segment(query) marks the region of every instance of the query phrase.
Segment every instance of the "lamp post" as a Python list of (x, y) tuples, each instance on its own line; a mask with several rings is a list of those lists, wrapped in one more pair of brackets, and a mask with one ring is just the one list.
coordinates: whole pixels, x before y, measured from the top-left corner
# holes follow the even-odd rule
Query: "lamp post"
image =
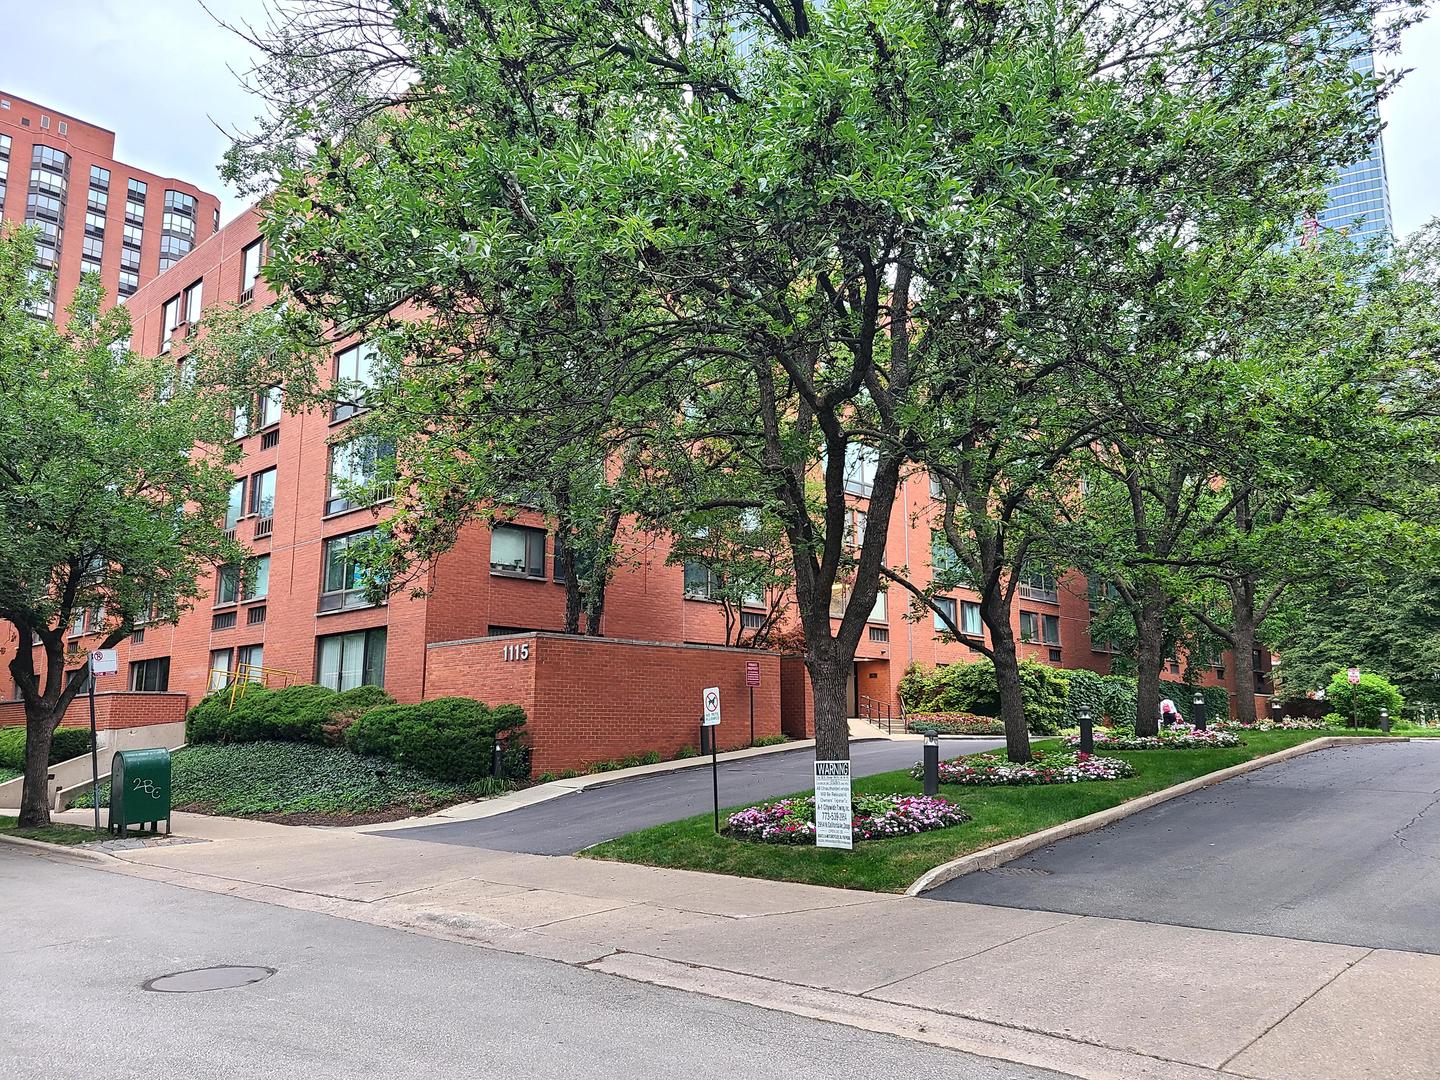
[(1277, 723), (1281, 720), (1282, 707), (1279, 701), (1272, 697), (1269, 706), (1270, 718), (1272, 722)]
[(1387, 709), (1382, 708), (1380, 711), (1380, 724), (1382, 732), (1386, 734), (1390, 733), (1390, 715)]
[(927, 728), (924, 733), (923, 758), (923, 772), (924, 794), (928, 796), (939, 795), (939, 738), (937, 730), (933, 728)]
[(1077, 713), (1080, 731), (1080, 739), (1079, 748), (1080, 752), (1088, 754), (1093, 753), (1093, 730), (1091, 710), (1087, 707), (1081, 707)]
[(1206, 730), (1207, 725), (1206, 706), (1203, 692), (1196, 690), (1192, 698), (1193, 714), (1193, 726), (1198, 730)]

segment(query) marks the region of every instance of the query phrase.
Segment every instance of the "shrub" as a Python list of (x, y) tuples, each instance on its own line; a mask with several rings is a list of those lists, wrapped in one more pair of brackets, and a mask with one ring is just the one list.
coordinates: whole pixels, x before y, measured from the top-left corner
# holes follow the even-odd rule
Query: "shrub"
[(322, 698), (310, 704), (300, 726), (306, 731), (318, 731), (321, 741), (331, 745), (343, 745), (345, 731), (357, 720), (371, 709), (395, 704), (395, 699), (380, 686), (361, 685), (338, 693), (328, 699)]
[(1403, 697), (1395, 686), (1381, 675), (1370, 673), (1363, 673), (1358, 684), (1351, 686), (1345, 669), (1337, 672), (1326, 689), (1325, 696), (1335, 715), (1335, 722), (1348, 724), (1354, 716), (1361, 727), (1380, 728), (1380, 710), (1387, 710), (1393, 722), (1398, 721), (1403, 704)]
[(338, 696), (335, 691), (315, 684), (301, 684), (277, 689), (258, 687), (249, 688), (236, 701), (220, 725), (220, 741), (227, 743), (251, 742), (264, 740), (319, 743), (324, 741), (323, 724), (329, 704)]
[(526, 716), (520, 706), (509, 704), (492, 708), (475, 699), (451, 697), (434, 699), (411, 705), (388, 705), (370, 710), (349, 726), (344, 735), (346, 745), (357, 753), (384, 757), (443, 779), (466, 781), (491, 775), (493, 750), (497, 736), (524, 726)]
[[(971, 663), (951, 664), (930, 673), (912, 666), (902, 678), (898, 691), (908, 712), (931, 713), (958, 713), (994, 717), (1000, 713), (999, 695), (993, 662), (987, 658)], [(1020, 663), (1020, 680), (1026, 720), (1031, 731), (1041, 735), (1057, 732), (1064, 718), (1067, 681), (1065, 673), (1038, 662), (1026, 660)]]
[(753, 745), (756, 747), (764, 747), (783, 744), (790, 741), (789, 736), (782, 734), (776, 734), (774, 735), (762, 736), (756, 739)]
[[(61, 726), (54, 731), (47, 764), (53, 764), (89, 753), (91, 746), (90, 732), (87, 728)], [(25, 766), (26, 729), (22, 726), (0, 729), (0, 768), (23, 770)]]
[(999, 719), (963, 713), (919, 713), (907, 716), (907, 731), (911, 733), (922, 733), (929, 728), (943, 735), (1004, 735), (1004, 725)]
[(1205, 702), (1207, 722), (1224, 720), (1229, 718), (1229, 692), (1223, 687), (1203, 687), (1166, 680), (1161, 680), (1160, 689), (1162, 699), (1168, 698), (1173, 701), (1178, 711), (1187, 724), (1193, 723), (1192, 708), (1193, 697), (1197, 689), (1203, 694)]
[(188, 711), (186, 718), (186, 742), (191, 745), (221, 742), (221, 727), (230, 709), (230, 689), (210, 692)]

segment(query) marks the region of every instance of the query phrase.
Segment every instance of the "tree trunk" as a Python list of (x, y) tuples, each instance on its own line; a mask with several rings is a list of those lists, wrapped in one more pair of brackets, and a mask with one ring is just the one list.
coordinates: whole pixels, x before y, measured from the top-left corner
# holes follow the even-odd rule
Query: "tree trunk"
[(1247, 577), (1231, 583), (1232, 599), (1233, 641), (1232, 660), (1234, 674), (1236, 719), (1242, 723), (1253, 723), (1256, 719), (1255, 702), (1254, 651), (1256, 634), (1253, 581)]
[(1137, 704), (1135, 730), (1138, 736), (1156, 735), (1159, 730), (1160, 678), (1165, 659), (1163, 636), (1166, 605), (1163, 597), (1153, 587), (1148, 589), (1136, 619), (1138, 645), (1137, 654)]
[(565, 591), (566, 598), (563, 633), (577, 635), (581, 633), (581, 621), (583, 609), (583, 600), (579, 584), (576, 578), (573, 558), (564, 558), (566, 576)]
[(997, 598), (982, 603), (982, 617), (990, 631), (992, 656), (997, 683), (1001, 718), (1005, 728), (1007, 758), (1012, 762), (1023, 763), (1031, 759), (1028, 725), (1025, 715), (1016, 644), (1009, 617), (1009, 608)]
[(55, 706), (42, 701), (26, 705), (26, 745), (24, 783), (18, 825), (23, 828), (41, 828), (50, 825), (50, 798), (48, 778), (48, 765), (53, 733), (61, 718)]
[(852, 662), (835, 657), (833, 643), (807, 649), (807, 664), (814, 700), (816, 746), (815, 751), (816, 760), (837, 761), (849, 759), (849, 718), (850, 712), (847, 691)]

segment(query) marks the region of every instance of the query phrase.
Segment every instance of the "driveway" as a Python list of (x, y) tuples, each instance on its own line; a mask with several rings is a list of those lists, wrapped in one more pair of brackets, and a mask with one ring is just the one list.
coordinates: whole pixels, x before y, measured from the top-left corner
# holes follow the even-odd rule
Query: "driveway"
[(927, 898), (1100, 916), (1440, 954), (1440, 744), (1430, 739), (1403, 744), (1328, 749), (1251, 773), (1167, 803), (1090, 834), (1066, 840), (992, 871), (969, 874), (927, 894)]
[[(713, 804), (711, 769), (702, 767), (644, 777), (579, 792), (492, 817), (380, 833), (416, 840), (545, 855), (570, 854), (631, 832), (709, 812)], [(808, 748), (721, 763), (719, 767), (719, 797), (722, 810), (813, 787), (813, 753)], [(917, 740), (854, 742), (851, 747), (852, 773), (858, 777), (907, 768), (919, 762), (923, 745)], [(1003, 740), (942, 739), (942, 757), (1003, 747)]]

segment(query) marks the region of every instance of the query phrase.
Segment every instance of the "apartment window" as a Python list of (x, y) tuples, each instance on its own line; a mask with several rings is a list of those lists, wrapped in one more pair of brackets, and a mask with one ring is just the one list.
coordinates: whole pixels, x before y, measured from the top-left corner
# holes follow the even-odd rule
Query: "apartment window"
[(950, 597), (934, 597), (934, 604), (939, 610), (935, 611), (933, 617), (934, 628), (938, 631), (950, 632), (950, 623), (957, 623), (957, 601)]
[(139, 286), (138, 273), (136, 272), (122, 269), (119, 275), (118, 290), (120, 297), (127, 297), (137, 292)]
[(490, 567), (492, 574), (541, 578), (545, 578), (545, 530), (536, 528), (512, 525), (494, 525), (491, 530)]
[(241, 287), (241, 302), (247, 301), (253, 297), (254, 290), (261, 266), (262, 242), (257, 240), (243, 250), (242, 276)]
[(250, 432), (250, 407), (246, 404), (241, 404), (236, 406), (233, 412), (233, 438), (238, 439), (245, 438)]
[(931, 471), (928, 475), (929, 490), (930, 498), (939, 500), (944, 498), (944, 491), (939, 477)]
[(68, 124), (65, 120), (58, 123), (58, 133), (63, 136), (68, 135)]
[(959, 582), (967, 577), (962, 563), (942, 531), (932, 529), (931, 538), (932, 577), (950, 582)]
[(684, 563), (684, 578), (683, 595), (690, 599), (707, 600), (716, 599), (722, 587), (721, 578), (707, 565), (698, 561), (688, 560)]
[(359, 685), (384, 685), (387, 632), (385, 628), (375, 628), (369, 630), (323, 637), (318, 640), (318, 683), (333, 690), (344, 691)]
[(1027, 568), (1020, 581), (1019, 593), (1022, 598), (1048, 603), (1058, 603), (1058, 581), (1052, 567), (1043, 565)]
[(248, 602), (267, 598), (271, 556), (266, 554), (247, 560), (246, 571), (242, 585), (242, 599)]
[(249, 510), (250, 514), (265, 518), (273, 517), (275, 506), (277, 469), (272, 467), (255, 474), (251, 477)]
[(236, 651), (236, 671), (247, 676), (249, 681), (258, 683), (262, 681), (263, 675), (259, 669), (263, 668), (263, 644), (253, 644), (238, 647)]
[(879, 460), (879, 453), (875, 448), (857, 443), (847, 444), (844, 472), (844, 490), (852, 494), (867, 497), (871, 495)]
[(184, 321), (193, 327), (200, 321), (202, 309), (203, 289), (203, 279), (195, 282), (184, 291)]
[(883, 623), (887, 621), (887, 591), (883, 589), (877, 593), (876, 599), (868, 616), (868, 621)]
[(108, 194), (104, 191), (91, 187), (87, 193), (87, 210), (103, 216), (108, 207)]
[(367, 341), (343, 350), (336, 357), (336, 383), (340, 387), (332, 418), (337, 421), (345, 419), (363, 410), (367, 405), (368, 391), (373, 387), (376, 373), (375, 350)]
[[(766, 614), (762, 612), (741, 611), (740, 624), (743, 629), (758, 630), (765, 626), (767, 619)], [(877, 628), (872, 628), (872, 639), (874, 633)]]
[(884, 644), (890, 642), (889, 631), (887, 627), (875, 626), (870, 626), (868, 632), (870, 641), (874, 643)]
[(264, 429), (279, 423), (283, 414), (283, 392), (280, 386), (273, 386), (268, 389), (259, 397), (259, 429)]
[(110, 180), (110, 171), (95, 165), (91, 165), (89, 181), (91, 187), (102, 190), (108, 191)]
[(125, 207), (125, 218), (128, 223), (134, 226), (143, 226), (145, 210), (143, 203), (127, 200)]
[(228, 530), (235, 528), (239, 520), (244, 513), (245, 480), (236, 480), (231, 486), (224, 527)]
[(983, 623), (980, 604), (969, 601), (961, 601), (961, 631), (964, 636), (978, 638), (983, 638)]
[(165, 303), (163, 309), (163, 325), (161, 345), (161, 352), (169, 352), (171, 338), (179, 323), (179, 318), (181, 298), (177, 295)]
[(143, 691), (158, 692), (167, 691), (170, 665), (170, 657), (162, 657), (133, 662), (130, 666), (130, 690), (135, 691)]
[(394, 458), (394, 443), (375, 436), (365, 436), (333, 447), (331, 453), (330, 484), (325, 513), (335, 514), (370, 505), (383, 500), (388, 495), (375, 487), (382, 464)]
[(210, 653), (210, 671), (208, 689), (212, 692), (223, 689), (229, 685), (230, 678), (232, 653), (230, 649), (215, 650)]
[(364, 568), (358, 558), (359, 551), (373, 538), (373, 529), (326, 540), (323, 546), (323, 568), (322, 591), (319, 601), (319, 610), (323, 612), (359, 607), (370, 606), (371, 602), (366, 595), (367, 580)]
[(82, 247), (83, 258), (99, 262), (103, 257), (103, 239), (87, 235), (83, 238)]
[(215, 595), (214, 606), (219, 606), (233, 604), (238, 601), (241, 576), (241, 568), (237, 565), (227, 565), (218, 568)]
[(1060, 625), (1059, 616), (1054, 614), (1033, 612), (1021, 610), (1020, 615), (1021, 641), (1029, 643), (1040, 643), (1057, 647), (1060, 643)]
[(848, 546), (854, 549), (860, 548), (864, 544), (865, 531), (867, 523), (867, 515), (864, 511), (852, 510), (847, 513), (846, 541)]
[(40, 118), (40, 125), (43, 130), (49, 130), (51, 123), (50, 116), (42, 114)]
[(145, 202), (147, 191), (147, 186), (145, 182), (130, 178), (127, 182), (127, 199), (143, 203)]

